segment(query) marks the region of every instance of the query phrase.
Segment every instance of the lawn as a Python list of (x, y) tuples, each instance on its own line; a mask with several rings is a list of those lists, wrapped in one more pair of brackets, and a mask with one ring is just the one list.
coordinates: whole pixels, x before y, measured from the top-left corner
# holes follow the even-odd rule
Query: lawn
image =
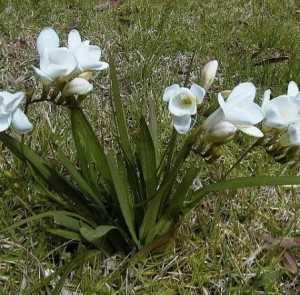
[[(189, 78), (190, 82), (199, 82), (201, 67), (210, 59), (217, 59), (220, 65), (215, 83), (210, 91), (207, 109), (217, 108), (217, 92), (227, 89), (231, 89), (240, 82), (251, 81), (256, 85), (258, 94), (256, 101), (260, 102), (264, 90), (271, 88), (275, 96), (285, 93), (289, 80), (300, 82), (300, 5), (298, 1), (256, 0), (213, 0), (209, 1), (189, 0), (158, 1), (142, 0), (111, 1), (109, 6), (106, 1), (0, 0), (0, 89), (28, 91), (38, 83), (32, 68), (38, 61), (35, 45), (37, 35), (44, 26), (53, 26), (64, 40), (70, 29), (75, 28), (87, 39), (103, 48), (104, 61), (111, 51), (117, 56), (117, 68), (123, 100), (131, 116), (127, 123), (133, 127), (142, 109), (147, 113), (147, 100), (155, 101), (161, 135), (160, 140), (162, 147), (171, 135), (170, 119), (162, 100), (162, 91), (174, 82), (184, 84), (192, 58), (192, 67)], [(210, 294), (300, 294), (300, 242), (300, 206), (299, 189), (295, 187), (266, 187), (261, 188), (210, 194), (186, 219), (175, 240), (166, 251), (135, 259), (118, 255), (109, 258), (100, 255), (86, 263), (66, 278), (65, 288), (85, 294), (157, 294), (161, 295)], [(53, 207), (45, 192), (35, 182), (29, 170), (0, 145), (0, 294), (52, 294), (46, 289), (31, 291), (43, 278), (45, 269), (55, 270), (69, 262), (79, 246), (51, 235), (46, 231), (53, 221), (49, 220), (27, 224), (8, 233), (1, 230), (16, 222)], [(53, 158), (53, 142), (67, 152), (72, 143), (67, 111), (49, 104), (33, 104), (28, 111), (34, 123), (34, 132), (30, 138), (31, 146), (60, 169)], [(83, 103), (103, 145), (110, 145), (111, 109), (109, 98), (109, 72), (102, 71), (95, 79), (96, 92)], [(221, 157), (215, 162), (204, 166), (200, 155), (193, 154), (188, 165), (198, 165), (202, 182), (219, 179), (255, 139), (242, 135), (236, 141), (224, 146)], [(261, 148), (254, 148), (232, 172), (230, 176), (297, 174), (298, 168), (289, 169), (284, 165), (279, 164)]]

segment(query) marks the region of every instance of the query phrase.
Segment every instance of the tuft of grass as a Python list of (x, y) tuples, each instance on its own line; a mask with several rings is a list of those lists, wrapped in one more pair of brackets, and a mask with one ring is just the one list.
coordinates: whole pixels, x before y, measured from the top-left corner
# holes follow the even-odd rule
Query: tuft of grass
[[(195, 52), (195, 58), (189, 82), (199, 80), (201, 66), (210, 59), (217, 58), (220, 62), (220, 69), (207, 103), (210, 109), (216, 107), (216, 94), (219, 90), (230, 89), (241, 81), (252, 81), (258, 86), (258, 100), (265, 89), (271, 88), (275, 95), (285, 92), (288, 80), (300, 81), (300, 29), (299, 6), (296, 1), (242, 1), (238, 0), (218, 1), (176, 0), (172, 1), (124, 0), (116, 9), (104, 9), (100, 0), (84, 1), (9, 0), (0, 2), (0, 89), (17, 90), (38, 85), (30, 66), (39, 62), (34, 48), (37, 35), (43, 26), (53, 26), (59, 33), (62, 40), (66, 40), (66, 35), (71, 28), (78, 28), (83, 36), (104, 48), (104, 61), (109, 51), (116, 51), (123, 100), (132, 116), (128, 122), (133, 128), (141, 108), (147, 114), (147, 99), (155, 101), (162, 136), (160, 142), (165, 143), (170, 135), (170, 119), (161, 101), (161, 91), (172, 83), (184, 82), (190, 60)], [(74, 291), (79, 290), (84, 294), (158, 294), (162, 295), (191, 294), (296, 294), (299, 290), (299, 275), (289, 272), (282, 261), (284, 249), (277, 247), (264, 248), (265, 242), (260, 238), (264, 232), (276, 237), (300, 237), (299, 213), (300, 205), (298, 188), (266, 188), (213, 194), (202, 202), (198, 208), (188, 216), (175, 241), (166, 252), (154, 254), (150, 257), (131, 260), (125, 257), (96, 258), (68, 277), (65, 287)], [(0, 294), (21, 294), (40, 281), (45, 270), (58, 268), (70, 260), (79, 246), (48, 235), (46, 231), (47, 223), (29, 224), (10, 233), (0, 233)], [(9, 225), (52, 206), (43, 190), (35, 184), (29, 172), (6, 151), (1, 149), (0, 164), (0, 231)], [(29, 112), (34, 121), (35, 129), (30, 144), (45, 157), (53, 158), (53, 150), (49, 142), (53, 142), (67, 152), (72, 144), (66, 111), (44, 104), (30, 107)], [(107, 73), (102, 73), (95, 79), (96, 91), (85, 105), (103, 143), (110, 146), (110, 126), (109, 83)], [(199, 156), (193, 155), (187, 165), (197, 165), (201, 170), (199, 176), (202, 182), (222, 177), (221, 172), (229, 169), (236, 158), (253, 139), (243, 137), (223, 148), (224, 156), (215, 163), (205, 167)], [(232, 172), (232, 176), (268, 174), (279, 175), (285, 167), (276, 163), (258, 147), (244, 159)], [(299, 247), (287, 250), (299, 262)]]

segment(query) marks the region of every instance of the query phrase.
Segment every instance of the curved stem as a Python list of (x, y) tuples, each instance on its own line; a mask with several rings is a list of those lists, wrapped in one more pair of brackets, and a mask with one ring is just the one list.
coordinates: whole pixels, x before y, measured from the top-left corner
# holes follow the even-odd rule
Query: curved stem
[(233, 170), (248, 154), (250, 152), (257, 146), (262, 143), (262, 139), (260, 138), (256, 140), (250, 147), (245, 150), (237, 160), (230, 168), (225, 174), (223, 178), (224, 179), (228, 178), (227, 177)]

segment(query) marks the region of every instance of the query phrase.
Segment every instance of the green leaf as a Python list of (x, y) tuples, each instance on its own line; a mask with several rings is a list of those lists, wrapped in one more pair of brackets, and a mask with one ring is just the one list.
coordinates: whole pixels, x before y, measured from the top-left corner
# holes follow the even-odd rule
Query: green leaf
[(153, 141), (148, 127), (146, 122), (144, 118), (141, 118), (140, 123), (140, 128), (136, 140), (136, 147), (137, 157), (141, 166), (143, 178), (146, 186), (146, 192), (148, 199), (152, 196), (156, 189), (157, 182), (156, 173), (156, 160), (155, 149)]
[(34, 215), (14, 224), (8, 227), (1, 230), (0, 229), (0, 233), (3, 232), (10, 231), (30, 222), (37, 221), (38, 221), (45, 218), (54, 218), (54, 219), (62, 221), (62, 216), (66, 216), (73, 217), (91, 226), (94, 226), (94, 223), (92, 223), (88, 220), (82, 216), (77, 214), (66, 211), (58, 210), (53, 210), (55, 211), (50, 211)]
[(165, 199), (166, 194), (168, 194), (171, 188), (173, 183), (173, 179), (171, 179), (171, 180), (164, 184), (159, 190), (156, 194), (153, 199), (151, 199), (148, 203), (147, 209), (144, 217), (143, 222), (140, 228), (139, 236), (141, 240), (145, 242), (146, 238), (150, 231), (152, 231), (157, 221), (158, 216), (162, 201), (163, 200)]
[(158, 153), (158, 136), (157, 134), (158, 130), (157, 123), (157, 119), (155, 107), (155, 100), (154, 100), (148, 96), (149, 115), (149, 130), (151, 134), (151, 135), (155, 150), (156, 159), (157, 161), (159, 156)]
[(115, 64), (111, 55), (110, 57), (110, 68), (111, 90), (112, 108), (113, 106), (114, 118), (115, 122), (119, 139), (119, 142), (128, 160), (132, 163), (134, 162), (133, 152), (130, 144), (130, 140), (127, 126), (125, 114), (121, 99), (120, 91), (116, 71)]
[(169, 202), (169, 206), (166, 210), (168, 214), (175, 217), (180, 213), (187, 195), (193, 183), (193, 182), (199, 171), (197, 168), (190, 168), (186, 173), (181, 183), (180, 183), (176, 186), (174, 195), (171, 198)]
[[(100, 144), (97, 138), (95, 133), (92, 128), (84, 114), (82, 110), (78, 108), (71, 108), (71, 117), (72, 131), (73, 137), (76, 147), (77, 153), (77, 157), (79, 161), (83, 174), (85, 178), (95, 189), (100, 190), (100, 193), (104, 193), (103, 192), (104, 187), (108, 194), (110, 190), (109, 186), (111, 182), (111, 178), (105, 153), (103, 148)], [(98, 176), (100, 176), (101, 188), (98, 184)]]
[(81, 235), (78, 233), (71, 231), (59, 229), (47, 229), (47, 233), (48, 231), (49, 233), (60, 237), (65, 239), (77, 241), (81, 241), (82, 239)]
[(87, 241), (92, 243), (103, 237), (110, 231), (114, 229), (117, 229), (117, 227), (108, 225), (100, 225), (94, 229), (90, 227), (86, 226), (80, 228), (80, 233)]
[(19, 142), (15, 139), (6, 134), (2, 133), (0, 135), (0, 139), (11, 151), (13, 153), (23, 161), (28, 163), (34, 170), (48, 185), (52, 189), (60, 195), (76, 212), (84, 214), (86, 216), (91, 216), (91, 213), (87, 205), (87, 201), (81, 193), (77, 190), (65, 179), (57, 173), (56, 169), (53, 169), (47, 162), (42, 159), (32, 150), (27, 146)]
[(79, 186), (80, 190), (85, 194), (91, 197), (95, 202), (98, 207), (105, 216), (109, 216), (108, 215), (104, 206), (102, 202), (101, 201), (101, 197), (93, 189), (82, 176), (77, 169), (67, 157), (61, 152), (58, 153), (58, 158), (64, 166), (67, 169), (75, 183)]
[(300, 185), (300, 176), (257, 176), (255, 177), (244, 177), (238, 178), (222, 181), (208, 185), (204, 187), (200, 190), (194, 193), (190, 202), (185, 206), (185, 211), (188, 211), (197, 205), (202, 198), (209, 193), (213, 192), (217, 192), (227, 190), (241, 189), (245, 188), (254, 187), (265, 186), (288, 185)]
[(115, 191), (117, 196), (121, 211), (129, 231), (135, 243), (139, 246), (139, 243), (136, 235), (135, 228), (135, 219), (131, 196), (129, 190), (129, 186), (126, 178), (126, 174), (124, 166), (120, 162), (118, 163), (112, 154), (108, 154), (108, 159), (110, 170), (112, 177)]
[(71, 217), (65, 214), (62, 214), (57, 212), (53, 217), (56, 224), (63, 226), (74, 231), (79, 232), (81, 225), (81, 223), (80, 219)]

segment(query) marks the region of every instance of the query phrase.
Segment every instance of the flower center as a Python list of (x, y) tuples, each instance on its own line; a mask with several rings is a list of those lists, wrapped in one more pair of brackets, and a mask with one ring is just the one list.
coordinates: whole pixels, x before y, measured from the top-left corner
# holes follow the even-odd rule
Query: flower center
[(180, 99), (180, 103), (182, 107), (190, 107), (193, 103), (193, 97), (189, 96), (184, 94), (185, 95), (181, 95)]

